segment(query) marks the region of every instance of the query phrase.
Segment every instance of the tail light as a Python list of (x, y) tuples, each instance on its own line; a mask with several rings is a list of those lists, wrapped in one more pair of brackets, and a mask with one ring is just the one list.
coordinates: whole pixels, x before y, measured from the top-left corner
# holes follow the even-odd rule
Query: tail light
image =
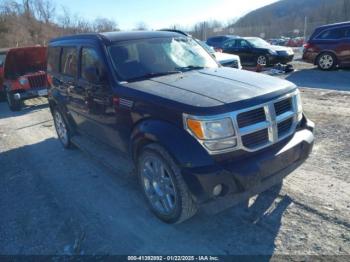
[(303, 47), (305, 48), (303, 49), (308, 49), (312, 47), (312, 44), (311, 44), (307, 42), (308, 43), (305, 43)]
[(113, 106), (114, 104), (114, 109), (117, 111), (120, 105), (120, 98), (116, 96), (113, 96), (112, 100)]

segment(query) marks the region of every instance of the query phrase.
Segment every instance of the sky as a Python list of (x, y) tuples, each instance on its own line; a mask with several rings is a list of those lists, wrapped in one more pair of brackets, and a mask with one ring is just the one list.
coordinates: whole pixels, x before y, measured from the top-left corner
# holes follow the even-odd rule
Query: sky
[(93, 20), (99, 17), (104, 17), (114, 20), (122, 30), (134, 29), (138, 23), (143, 22), (147, 25), (149, 29), (159, 29), (173, 25), (177, 25), (187, 28), (200, 21), (217, 20), (225, 22), (242, 16), (250, 11), (275, 2), (279, 0), (56, 0), (57, 7), (64, 6), (68, 8), (70, 12), (86, 19)]

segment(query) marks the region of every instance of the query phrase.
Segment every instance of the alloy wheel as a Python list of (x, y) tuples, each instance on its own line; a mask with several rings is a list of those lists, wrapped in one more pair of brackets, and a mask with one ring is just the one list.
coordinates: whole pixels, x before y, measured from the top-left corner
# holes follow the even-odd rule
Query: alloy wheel
[(259, 56), (257, 60), (257, 64), (259, 65), (263, 65), (261, 66), (266, 65), (267, 65), (267, 60), (265, 56)]
[(164, 215), (170, 215), (174, 211), (176, 207), (177, 195), (174, 183), (170, 174), (170, 171), (162, 159), (158, 157), (153, 155), (149, 155), (142, 160), (141, 167), (141, 180), (146, 196), (155, 210), (160, 213)]
[(327, 54), (323, 55), (322, 55), (319, 60), (319, 64), (322, 69), (327, 70), (333, 67), (334, 61), (333, 57), (331, 55)]
[(64, 145), (68, 144), (68, 133), (66, 125), (60, 112), (56, 110), (54, 116), (54, 121), (56, 130), (59, 138), (62, 142)]

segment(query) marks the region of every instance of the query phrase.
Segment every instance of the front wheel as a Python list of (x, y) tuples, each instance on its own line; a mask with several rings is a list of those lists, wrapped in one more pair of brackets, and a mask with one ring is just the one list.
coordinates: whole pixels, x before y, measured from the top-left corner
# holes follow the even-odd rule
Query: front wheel
[(9, 107), (11, 111), (20, 111), (22, 107), (22, 102), (19, 98), (17, 101), (14, 97), (14, 94), (8, 91), (6, 91), (6, 99)]
[(59, 139), (62, 144), (65, 148), (70, 148), (71, 144), (71, 137), (69, 129), (67, 124), (63, 117), (62, 113), (56, 108), (53, 111), (53, 115), (55, 128)]
[(320, 55), (317, 60), (317, 65), (319, 69), (324, 70), (330, 70), (334, 69), (337, 63), (337, 60), (335, 55), (331, 53), (324, 53)]
[(267, 66), (268, 64), (268, 60), (266, 56), (262, 55), (260, 55), (259, 57), (258, 55), (257, 61), (257, 65), (263, 66)]
[(151, 209), (156, 216), (166, 223), (180, 223), (192, 217), (197, 211), (197, 206), (183, 179), (179, 168), (172, 158), (164, 148), (156, 144), (151, 144), (144, 147), (138, 157), (137, 162), (137, 171), (140, 184)]

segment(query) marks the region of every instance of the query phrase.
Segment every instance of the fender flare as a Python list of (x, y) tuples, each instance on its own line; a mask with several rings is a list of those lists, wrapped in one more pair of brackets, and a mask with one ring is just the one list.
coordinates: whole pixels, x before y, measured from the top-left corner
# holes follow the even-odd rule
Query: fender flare
[(130, 148), (130, 152), (132, 155), (133, 160), (135, 160), (140, 149), (145, 145), (149, 143), (157, 143), (164, 147), (173, 158), (180, 168), (188, 168), (208, 166), (214, 164), (214, 161), (207, 151), (188, 132), (169, 122), (151, 119), (147, 119), (142, 121), (136, 125), (131, 134)]

